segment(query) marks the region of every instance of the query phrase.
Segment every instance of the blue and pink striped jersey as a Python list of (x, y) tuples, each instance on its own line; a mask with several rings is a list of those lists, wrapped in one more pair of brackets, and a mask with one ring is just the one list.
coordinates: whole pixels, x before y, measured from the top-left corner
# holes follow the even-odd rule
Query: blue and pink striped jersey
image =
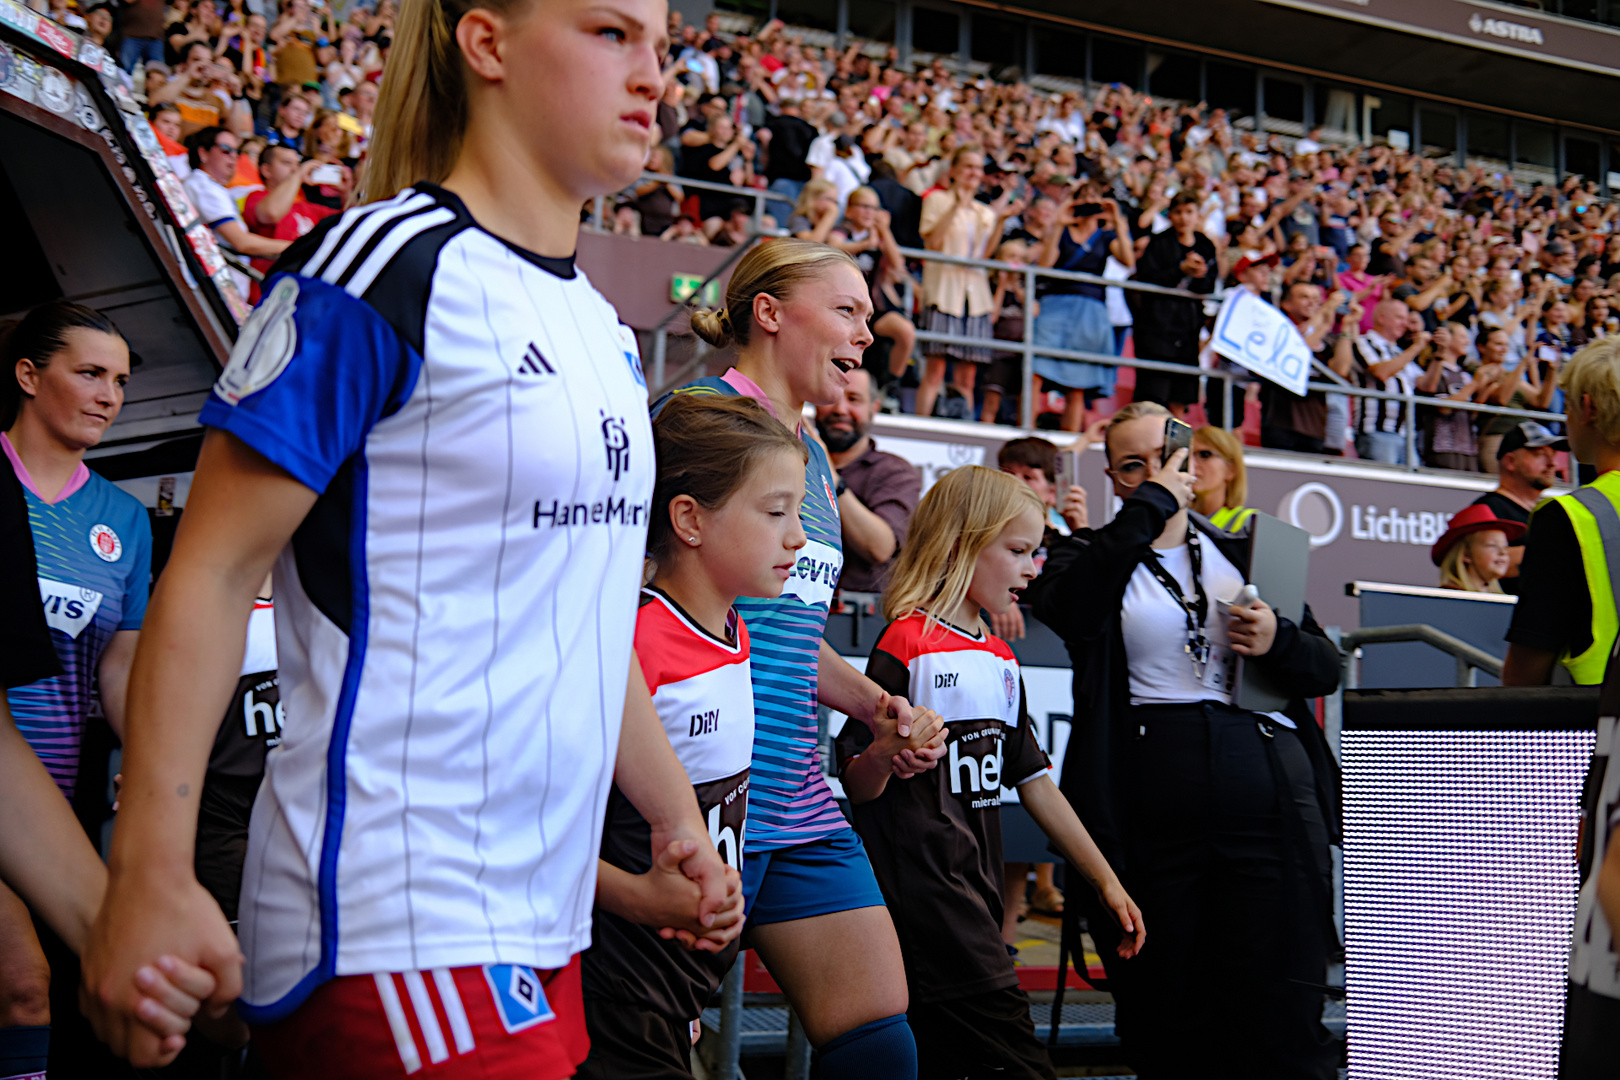
[(96, 698), (96, 678), (101, 655), (117, 630), (140, 629), (148, 602), (152, 543), (149, 516), (139, 501), (81, 465), (53, 503), (42, 498), (10, 442), (0, 435), (0, 444), (25, 491), (38, 568), (40, 594), (53, 643), (64, 672), (60, 675), (8, 691), (8, 702), (18, 729), (36, 752), (65, 796), (73, 798), (85, 725)]
[[(830, 465), (819, 443), (806, 439), (809, 457), (801, 519), (808, 540), (779, 599), (739, 598), (734, 606), (747, 624), (751, 639), (755, 720), (745, 853), (805, 844), (849, 827), (825, 779), (818, 743), (817, 678), (821, 640), (843, 562), (841, 527)], [(748, 394), (770, 407), (758, 388), (734, 369), (722, 377), (701, 379), (675, 392), (726, 395)]]

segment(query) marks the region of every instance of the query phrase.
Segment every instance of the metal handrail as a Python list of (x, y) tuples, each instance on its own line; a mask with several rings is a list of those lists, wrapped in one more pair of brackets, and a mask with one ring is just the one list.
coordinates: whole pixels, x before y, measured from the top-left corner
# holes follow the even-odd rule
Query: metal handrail
[(1364, 628), (1342, 634), (1340, 642), (1344, 675), (1341, 685), (1346, 689), (1356, 689), (1358, 683), (1353, 657), (1359, 647), (1366, 644), (1418, 642), (1425, 643), (1451, 655), (1457, 663), (1457, 686), (1472, 687), (1476, 685), (1474, 671), (1481, 670), (1499, 680), (1503, 667), (1502, 660), (1467, 642), (1427, 624), (1406, 624), (1401, 625)]
[[(751, 231), (756, 235), (785, 235), (785, 231), (780, 229), (772, 230), (763, 226), (764, 204), (770, 201), (786, 201), (781, 195), (756, 188), (747, 188), (648, 171), (642, 174), (636, 184), (651, 180), (687, 188), (721, 192), (754, 202)], [(592, 227), (597, 231), (611, 231), (605, 228), (603, 216), (607, 195), (597, 195), (593, 204)]]
[(704, 288), (728, 269), (759, 241), (765, 237), (754, 231), (743, 243), (738, 245), (683, 301), (671, 309), (654, 328), (654, 355), (649, 385), (653, 388), (651, 395), (654, 400), (668, 392), (672, 385), (680, 382), (713, 352), (719, 350), (700, 351), (678, 370), (673, 378), (666, 380), (665, 374), (669, 325), (677, 315), (688, 314), (694, 309), (693, 298), (699, 296)]
[[(1253, 382), (1258, 377), (1241, 370), (1207, 369), (1144, 357), (1129, 358), (1034, 344), (1034, 305), (1025, 302), (1022, 340), (970, 337), (916, 329), (917, 341), (1018, 353), (1021, 357), (1021, 427), (1034, 431), (1033, 361), (1036, 356), (1200, 377), (1219, 381), (1228, 425), (1235, 417), (1233, 402), (1237, 384)], [(1129, 280), (1119, 281), (1085, 273), (948, 254), (913, 248), (899, 249), (907, 259), (1024, 275), (1026, 300), (1035, 296), (1038, 279), (1071, 281), (1201, 302), (1223, 299), (1224, 290), (1205, 294)], [(1418, 406), (1556, 422), (1565, 418), (1557, 413), (1363, 388), (1337, 382), (1309, 381), (1307, 390), (1359, 398), (1402, 402), (1405, 408), (1406, 469), (1414, 471), (1422, 466), (1418, 449), (1417, 412)], [(782, 232), (759, 228), (765, 202), (790, 201), (780, 193), (647, 172), (641, 178), (732, 194), (754, 200), (756, 232), (749, 242)], [(654, 370), (662, 389), (663, 360), (667, 347), (668, 322), (686, 307), (682, 305), (667, 314), (654, 331)], [(704, 282), (719, 276), (746, 247), (729, 259)], [(600, 220), (601, 199), (596, 206)]]
[(952, 255), (931, 250), (901, 247), (900, 251), (907, 258), (989, 270), (1019, 272), (1033, 268), (1040, 277), (1055, 280), (1071, 281), (1120, 288), (1130, 291), (1150, 293), (1201, 302), (1219, 298), (1217, 293), (1198, 293), (1188, 290), (1129, 280), (1117, 280), (1082, 272), (1039, 267), (1034, 264), (1017, 263)]

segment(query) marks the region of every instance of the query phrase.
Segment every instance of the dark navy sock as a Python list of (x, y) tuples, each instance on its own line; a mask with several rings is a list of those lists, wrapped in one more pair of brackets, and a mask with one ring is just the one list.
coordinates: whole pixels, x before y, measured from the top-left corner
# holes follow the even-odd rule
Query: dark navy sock
[(45, 1080), (51, 1029), (49, 1025), (0, 1027), (0, 1080)]
[(828, 1042), (817, 1051), (816, 1080), (916, 1080), (918, 1063), (915, 1039), (903, 1013), (862, 1025)]

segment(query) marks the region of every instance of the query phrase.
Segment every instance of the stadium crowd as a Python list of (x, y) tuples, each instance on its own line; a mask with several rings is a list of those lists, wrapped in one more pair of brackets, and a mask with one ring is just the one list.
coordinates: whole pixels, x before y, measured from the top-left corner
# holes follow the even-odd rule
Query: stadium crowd
[[(723, 35), (715, 17), (704, 27), (681, 26), (658, 116), (662, 141), (648, 163), (654, 171), (770, 192), (770, 220), (796, 236), (829, 242), (857, 257), (868, 276), (879, 319), (877, 356), (867, 360), (892, 410), (899, 381), (918, 386), (916, 412), (989, 420), (1017, 416), (1018, 354), (963, 345), (916, 345), (916, 330), (1021, 341), (1025, 302), (1036, 304), (1035, 344), (1198, 366), (1209, 312), (1193, 301), (1042, 278), (1034, 298), (1024, 298), (1022, 275), (907, 260), (899, 246), (1077, 271), (1212, 294), (1246, 285), (1289, 313), (1330, 374), (1362, 387), (1504, 406), (1557, 410), (1555, 371), (1574, 350), (1617, 329), (1611, 305), (1620, 269), (1617, 205), (1599, 199), (1595, 180), (1570, 175), (1560, 185), (1521, 185), (1480, 165), (1464, 168), (1405, 150), (1332, 141), (1320, 128), (1296, 140), (1244, 130), (1224, 109), (1154, 99), (1123, 86), (1059, 93), (953, 73), (941, 59), (915, 71), (857, 41), (840, 53), (803, 44), (775, 22), (752, 35)], [(1400, 407), (1314, 393), (1302, 397), (1263, 386), (1259, 436), (1268, 447), (1404, 461), (1407, 417)], [(649, 180), (614, 203), (612, 229), (692, 243), (738, 244), (750, 234), (751, 200)], [(1429, 465), (1495, 472), (1494, 447), (1514, 420), (1436, 406), (1420, 412), (1417, 445)], [(1035, 388), (1062, 393), (1061, 427), (1080, 431), (1090, 406), (1115, 394), (1115, 368), (1038, 356)], [(1137, 372), (1135, 396), (1183, 410), (1200, 399), (1196, 378)], [(1221, 403), (1211, 395), (1205, 410), (1219, 423)]]
[[(728, 246), (749, 243), (760, 227), (830, 243), (855, 257), (870, 281), (877, 341), (867, 359), (885, 410), (1013, 422), (1020, 413), (1021, 354), (1001, 349), (919, 341), (917, 331), (1022, 341), (1026, 306), (1034, 313), (1035, 345), (1233, 371), (1206, 350), (1213, 305), (1088, 283), (1042, 278), (1030, 299), (1021, 274), (923, 262), (900, 254), (901, 247), (1143, 281), (1211, 296), (1246, 286), (1286, 311), (1321, 362), (1317, 378), (1437, 399), (1420, 413), (1410, 441), (1428, 466), (1496, 472), (1494, 448), (1515, 418), (1444, 407), (1439, 400), (1557, 411), (1556, 370), (1576, 348), (1620, 328), (1613, 306), (1620, 268), (1619, 206), (1600, 198), (1591, 177), (1542, 185), (1316, 129), (1298, 138), (1258, 133), (1222, 108), (1152, 98), (1122, 85), (1059, 93), (957, 73), (942, 58), (920, 67), (900, 65), (895, 48), (854, 40), (843, 52), (808, 45), (776, 20), (748, 33), (723, 33), (718, 14), (695, 27), (673, 12), (650, 173), (770, 193), (759, 223), (752, 198), (649, 177), (610, 200), (602, 228), (685, 243)], [(60, 0), (49, 13), (90, 33), (135, 71), (155, 128), (192, 193), (228, 247), (264, 271), (280, 249), (353, 197), (394, 27), (393, 0), (336, 9), (316, 0), (148, 0), (78, 9)], [(1259, 442), (1268, 447), (1405, 463), (1408, 414), (1399, 404), (1314, 392), (1304, 395), (1259, 385)], [(1034, 384), (1040, 423), (1076, 431), (1123, 403), (1116, 366), (1036, 356)], [(1226, 423), (1219, 381), (1139, 370), (1132, 395)], [(1244, 425), (1242, 400), (1229, 426)]]

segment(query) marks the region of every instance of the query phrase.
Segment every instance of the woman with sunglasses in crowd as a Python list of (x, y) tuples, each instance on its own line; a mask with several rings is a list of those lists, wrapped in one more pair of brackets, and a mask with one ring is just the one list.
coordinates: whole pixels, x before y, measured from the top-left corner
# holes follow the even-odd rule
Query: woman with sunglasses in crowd
[[(1334, 940), (1328, 843), (1336, 829), (1337, 769), (1308, 702), (1338, 685), (1338, 653), (1308, 613), (1297, 623), (1244, 594), (1248, 555), (1243, 541), (1188, 513), (1197, 482), (1185, 469), (1185, 449), (1166, 455), (1168, 409), (1138, 401), (1114, 414), (1106, 434), (1107, 472), (1122, 502), (1112, 521), (1081, 539), (1058, 539), (1027, 593), (1036, 615), (1063, 638), (1074, 662), (1074, 717), (1062, 777), (1064, 791), (1155, 932), (1149, 947), (1127, 960), (1116, 953), (1122, 931), (1084, 889), (1067, 897), (1083, 910), (1110, 979), (1125, 1056), (1139, 1076), (1156, 1080), (1202, 1075), (1333, 1078), (1338, 1059), (1321, 1021), (1327, 962)], [(1257, 666), (1291, 699), (1281, 712), (1259, 715), (1234, 704), (1238, 658)], [(1213, 927), (1244, 928), (1241, 961), (1223, 968), (1223, 993), (1209, 996)]]

